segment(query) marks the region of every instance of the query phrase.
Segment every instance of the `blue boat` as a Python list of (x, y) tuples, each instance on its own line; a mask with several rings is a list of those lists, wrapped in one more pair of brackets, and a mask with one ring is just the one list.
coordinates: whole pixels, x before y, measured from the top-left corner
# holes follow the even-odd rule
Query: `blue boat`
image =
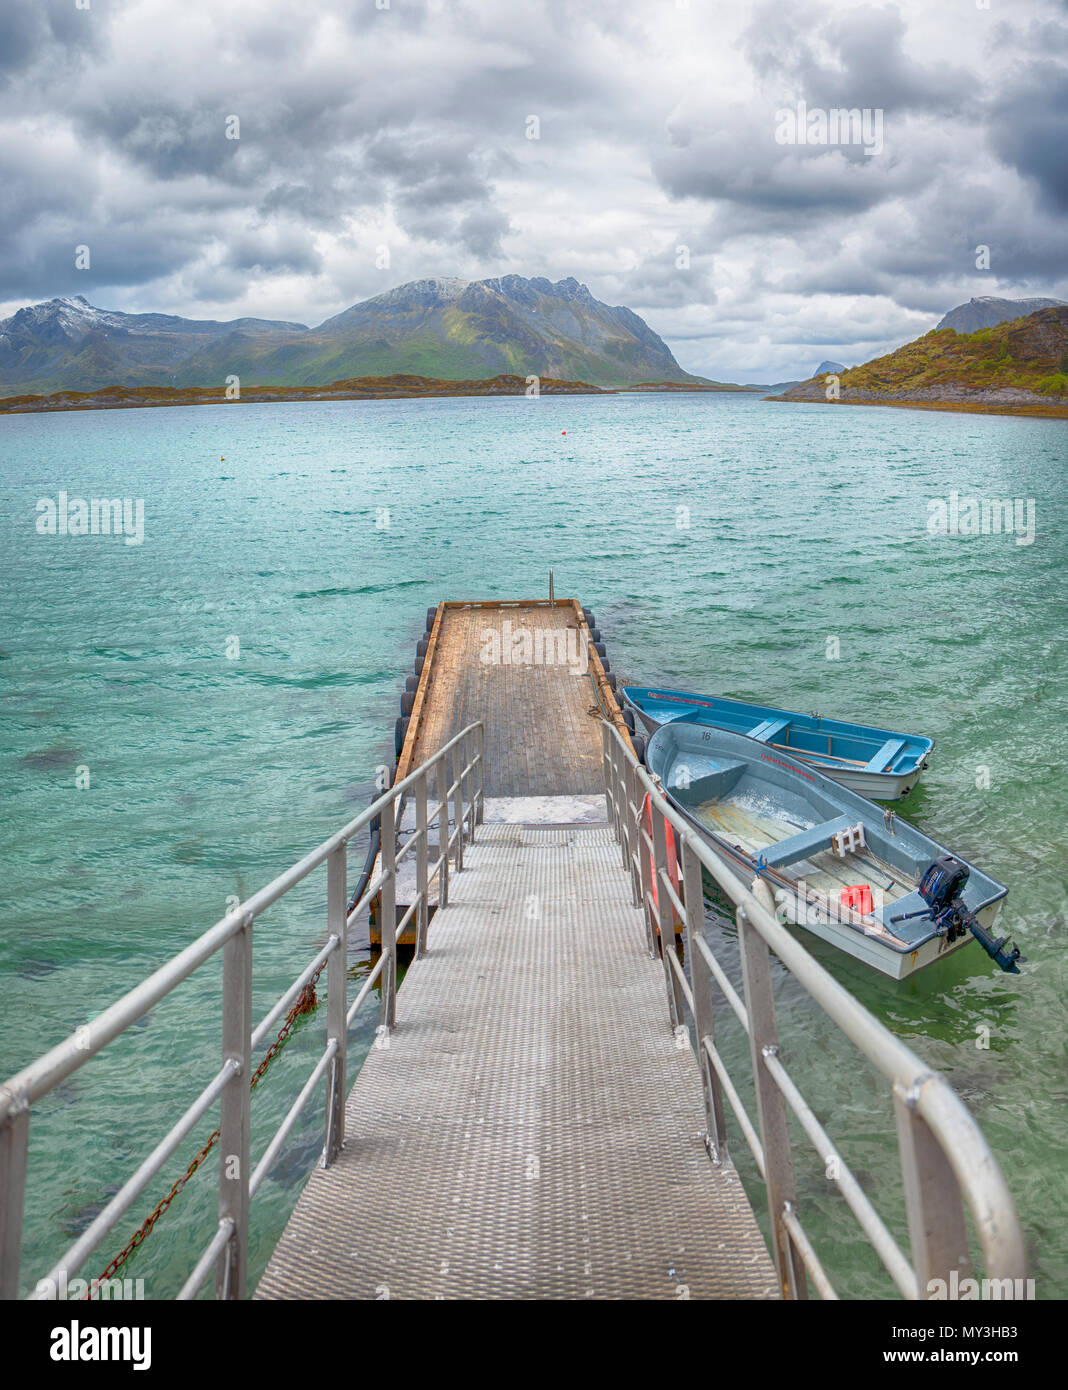
[(622, 691), (624, 700), (650, 736), (662, 725), (680, 718), (746, 736), (813, 766), (826, 776), (867, 798), (883, 801), (899, 800), (917, 785), (934, 745), (931, 739), (918, 735), (898, 732), (724, 698), (670, 690), (626, 686)]
[(959, 858), (916, 827), (802, 763), (751, 738), (714, 728), (690, 718), (665, 722), (649, 742), (645, 761), (668, 799), (747, 888), (757, 879), (766, 886), (779, 919), (794, 923), (894, 979), (906, 977), (977, 940), (1003, 970), (1017, 972), (1018, 950), (989, 933), (1007, 888)]

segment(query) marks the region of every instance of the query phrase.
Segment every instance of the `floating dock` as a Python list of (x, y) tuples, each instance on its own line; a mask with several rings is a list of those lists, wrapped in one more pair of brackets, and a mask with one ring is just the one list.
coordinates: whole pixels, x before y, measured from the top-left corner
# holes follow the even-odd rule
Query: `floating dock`
[[(429, 930), (428, 950), (408, 968), (387, 1047), (373, 1047), (349, 1096), (345, 1116), (346, 1144), (330, 1167), (315, 1171), (257, 1288), (258, 1298), (587, 1298), (777, 1298), (777, 1275), (735, 1169), (708, 1161), (700, 1076), (665, 1022), (663, 972), (648, 950), (645, 925), (606, 815), (601, 720), (626, 730), (605, 658), (580, 604), (573, 602), (440, 603), (429, 626), (408, 725), (399, 727), (398, 783), (475, 721), (484, 724), (484, 816)], [(407, 898), (398, 872), (396, 913), (402, 919)]]
[(411, 716), (398, 762), (397, 781), (426, 761), (463, 728), (475, 721), (484, 723), (486, 759), (484, 789), (487, 799), (603, 794), (601, 735), (591, 707), (622, 726), (622, 715), (595, 640), (581, 606), (574, 602), (529, 601), (510, 603), (440, 603), (429, 632)]

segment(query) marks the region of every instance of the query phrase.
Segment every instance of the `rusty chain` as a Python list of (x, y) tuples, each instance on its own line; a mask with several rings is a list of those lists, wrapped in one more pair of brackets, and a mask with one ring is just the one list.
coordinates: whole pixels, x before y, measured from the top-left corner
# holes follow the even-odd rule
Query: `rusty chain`
[[(110, 1280), (142, 1243), (171, 1204), (206, 1159), (221, 1135), (218, 1127), (200, 1151), (195, 1155), (184, 1174), (176, 1180), (169, 1192), (155, 1207), (125, 1246), (109, 1263), (101, 1275), (92, 1280), (83, 1299), (91, 1300), (94, 1292), (106, 1280)], [(284, 1045), (298, 1018), (314, 1011), (318, 1003), (315, 987), (325, 965), (325, 961), (310, 979), (286, 1017), (285, 1022), (251, 1078), (250, 1089), (254, 1088)]]

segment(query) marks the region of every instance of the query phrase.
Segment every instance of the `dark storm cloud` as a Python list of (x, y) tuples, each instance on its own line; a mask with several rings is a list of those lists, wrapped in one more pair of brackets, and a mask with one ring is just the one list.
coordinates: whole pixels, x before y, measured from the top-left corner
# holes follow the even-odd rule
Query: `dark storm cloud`
[(991, 144), (1001, 158), (1034, 183), (1045, 203), (1059, 211), (1068, 211), (1068, 66), (1049, 60), (1037, 61), (991, 104), (988, 124)]
[(8, 74), (27, 72), (40, 60), (50, 63), (54, 73), (58, 64), (92, 54), (101, 39), (109, 8), (107, 0), (97, 0), (92, 12), (75, 8), (74, 0), (5, 0), (0, 12), (0, 85)]
[[(965, 69), (944, 63), (916, 64), (903, 51), (905, 24), (898, 10), (864, 6), (842, 13), (804, 4), (786, 9), (773, 0), (759, 5), (738, 46), (761, 81), (760, 95), (745, 105), (711, 103), (678, 113), (670, 130), (673, 146), (653, 160), (656, 176), (673, 195), (735, 202), (784, 227), (784, 217), (828, 221), (861, 213), (891, 199), (912, 193), (936, 174), (929, 161), (915, 156), (926, 132), (916, 117), (932, 113), (945, 117), (976, 98), (976, 78)], [(778, 142), (780, 112), (793, 109), (798, 100), (825, 111), (835, 108), (880, 111), (887, 149), (871, 155), (861, 143), (830, 146)], [(742, 217), (740, 231), (755, 219)]]
[(778, 145), (774, 138), (774, 112), (722, 112), (707, 128), (688, 130), (682, 140), (653, 160), (653, 169), (664, 188), (674, 196), (736, 202), (758, 214), (793, 219), (813, 210), (821, 220), (864, 211), (907, 187), (900, 167), (864, 158), (862, 152)]
[(766, 0), (757, 9), (741, 47), (756, 72), (769, 83), (782, 84), (784, 95), (805, 98), (810, 104), (826, 107), (880, 107), (897, 111), (925, 110), (943, 112), (967, 103), (974, 96), (977, 78), (966, 69), (943, 61), (916, 61), (905, 54), (906, 23), (897, 7), (862, 6), (843, 12), (832, 12), (813, 4), (794, 4), (787, 10), (776, 0)]
[(500, 254), (502, 238), (510, 232), (511, 225), (507, 216), (501, 212), (490, 208), (476, 208), (465, 214), (459, 219), (456, 231), (459, 239), (473, 256), (488, 261)]

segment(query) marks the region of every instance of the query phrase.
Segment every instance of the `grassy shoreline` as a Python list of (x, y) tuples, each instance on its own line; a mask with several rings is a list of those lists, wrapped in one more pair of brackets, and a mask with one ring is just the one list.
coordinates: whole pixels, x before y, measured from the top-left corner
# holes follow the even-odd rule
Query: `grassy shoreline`
[[(128, 387), (110, 386), (89, 392), (63, 391), (47, 394), (29, 394), (0, 398), (0, 414), (119, 409), (195, 405), (277, 402), (439, 398), (443, 397), (522, 396), (527, 392), (526, 377), (503, 375), (482, 380), (449, 380), (397, 374), (386, 377), (357, 378), (310, 387), (256, 386), (242, 388), (239, 396), (231, 398), (218, 388)], [(749, 388), (723, 384), (651, 382), (615, 387), (600, 387), (584, 382), (542, 378), (539, 383), (539, 395), (595, 395), (633, 393), (650, 394), (679, 391), (689, 393), (745, 391)]]

